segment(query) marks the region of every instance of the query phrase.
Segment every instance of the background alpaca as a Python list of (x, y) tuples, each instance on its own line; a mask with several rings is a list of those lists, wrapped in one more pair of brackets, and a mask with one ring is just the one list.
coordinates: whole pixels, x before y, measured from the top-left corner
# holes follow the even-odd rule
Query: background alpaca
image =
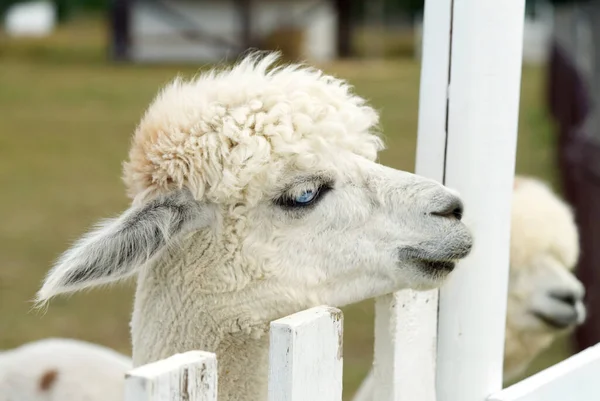
[[(504, 379), (505, 383), (513, 380), (523, 374), (534, 358), (547, 348), (558, 336), (563, 335), (584, 321), (586, 312), (583, 303), (584, 290), (582, 285), (571, 272), (577, 261), (579, 250), (579, 242), (578, 233), (571, 210), (545, 183), (537, 179), (516, 176), (512, 203), (511, 220), (510, 269), (507, 306), (506, 334), (504, 356)], [(371, 401), (374, 388), (372, 369), (355, 396), (354, 401)]]
[(561, 334), (584, 322), (586, 311), (583, 303), (584, 287), (571, 272), (575, 266), (579, 256), (579, 238), (572, 211), (546, 184), (533, 178), (520, 177), (515, 180), (515, 187), (512, 205), (511, 251), (504, 366), (505, 380), (512, 380), (523, 373), (533, 358), (550, 345), (557, 335)]
[(379, 165), (374, 161), (383, 144), (375, 132), (378, 114), (344, 82), (314, 69), (294, 65), (272, 68), (277, 56), (269, 55), (262, 58), (251, 56), (229, 69), (203, 74), (189, 83), (178, 79), (163, 90), (149, 108), (136, 131), (124, 176), (133, 205), (118, 218), (106, 222), (76, 243), (54, 266), (38, 294), (42, 302), (57, 294), (106, 283), (137, 274), (137, 288), (132, 322), (133, 358), (135, 366), (167, 357), (175, 353), (198, 349), (216, 352), (219, 362), (219, 392), (221, 400), (266, 400), (269, 321), (320, 304), (341, 306), (404, 288), (432, 288), (440, 285), (461, 258), (469, 254), (473, 239), (461, 219), (463, 210), (459, 196), (437, 182)]
[(0, 353), (0, 401), (115, 401), (123, 398), (124, 384), (124, 375), (131, 367), (130, 359), (110, 349), (97, 345), (70, 339), (46, 339), (27, 344), (11, 350)]

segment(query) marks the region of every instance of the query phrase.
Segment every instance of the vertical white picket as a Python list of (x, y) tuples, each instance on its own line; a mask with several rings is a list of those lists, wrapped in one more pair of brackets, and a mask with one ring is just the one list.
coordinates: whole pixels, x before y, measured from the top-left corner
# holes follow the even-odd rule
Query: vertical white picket
[(514, 173), (520, 92), (524, 14), (524, 0), (497, 1), (467, 0), (453, 0), (448, 121), (448, 134), (445, 184), (460, 191), (465, 203), (465, 220), (473, 230), (475, 242), (471, 255), (463, 261), (440, 292), (438, 324), (438, 353), (436, 378), (438, 401), (481, 401), (501, 388), (509, 258), (510, 215)]
[[(438, 291), (417, 292), (409, 290), (405, 290), (376, 299), (374, 377), (365, 382), (364, 394), (369, 394), (368, 386), (373, 385), (374, 401), (436, 401), (435, 385)], [(425, 5), (422, 62), (420, 87), (418, 141), (415, 173), (443, 182), (445, 169), (448, 73), (452, 0), (426, 0)]]
[(270, 332), (269, 391), (269, 401), (342, 401), (343, 349), (343, 313), (338, 309), (325, 306), (321, 306), (299, 312), (272, 322)]
[(138, 367), (127, 373), (125, 388), (125, 401), (217, 401), (217, 362), (215, 353), (199, 351), (192, 351), (174, 355), (166, 359)]

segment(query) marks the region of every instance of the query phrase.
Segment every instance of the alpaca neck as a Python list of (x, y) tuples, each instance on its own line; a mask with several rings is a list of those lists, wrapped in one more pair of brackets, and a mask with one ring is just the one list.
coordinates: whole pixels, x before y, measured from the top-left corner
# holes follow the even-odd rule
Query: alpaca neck
[(534, 358), (544, 349), (550, 345), (555, 338), (552, 334), (539, 331), (528, 331), (518, 327), (510, 320), (510, 311), (506, 326), (504, 356), (504, 381), (511, 381), (524, 373), (526, 369)]
[(281, 302), (281, 299), (297, 299), (277, 292), (264, 284), (248, 284), (242, 289), (224, 288), (223, 277), (219, 277), (214, 287), (209, 286), (209, 281), (233, 268), (224, 253), (212, 248), (210, 240), (197, 235), (187, 240), (185, 257), (173, 251), (156, 265), (139, 273), (132, 323), (133, 359), (136, 366), (166, 358), (174, 354), (194, 350), (216, 352), (219, 370), (219, 401), (258, 401), (267, 399), (268, 355), (269, 345), (268, 330), (270, 321), (303, 308), (302, 305)]

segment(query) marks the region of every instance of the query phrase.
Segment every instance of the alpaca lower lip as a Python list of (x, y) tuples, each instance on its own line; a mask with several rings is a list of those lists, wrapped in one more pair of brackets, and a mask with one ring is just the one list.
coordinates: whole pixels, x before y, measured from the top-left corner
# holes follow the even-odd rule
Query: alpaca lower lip
[(424, 260), (419, 260), (418, 263), (422, 269), (433, 273), (446, 272), (450, 272), (454, 270), (456, 263), (452, 261), (446, 261)]
[(453, 246), (450, 250), (446, 249), (442, 246), (412, 247), (403, 247), (398, 249), (398, 255), (400, 259), (417, 260), (422, 263), (443, 264), (447, 265), (452, 264), (453, 269), (456, 261), (465, 258), (471, 251), (470, 243), (469, 246)]
[(574, 325), (577, 321), (577, 313), (575, 312), (571, 315), (567, 315), (555, 316), (547, 315), (533, 310), (532, 314), (546, 325), (559, 330), (565, 329), (570, 327)]

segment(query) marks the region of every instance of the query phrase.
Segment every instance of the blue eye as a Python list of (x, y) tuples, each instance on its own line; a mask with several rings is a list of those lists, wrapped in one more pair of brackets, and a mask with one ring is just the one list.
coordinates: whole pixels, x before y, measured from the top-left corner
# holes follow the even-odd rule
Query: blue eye
[(282, 194), (281, 196), (273, 200), (274, 203), (279, 206), (288, 209), (297, 209), (311, 206), (320, 200), (324, 194), (332, 189), (332, 183), (327, 182), (325, 183), (315, 184), (314, 186), (310, 185), (309, 188), (302, 190), (293, 195), (290, 193), (291, 189)]
[(318, 191), (311, 189), (303, 191), (300, 195), (299, 195), (294, 198), (294, 202), (301, 205), (303, 204), (310, 203), (316, 196)]

